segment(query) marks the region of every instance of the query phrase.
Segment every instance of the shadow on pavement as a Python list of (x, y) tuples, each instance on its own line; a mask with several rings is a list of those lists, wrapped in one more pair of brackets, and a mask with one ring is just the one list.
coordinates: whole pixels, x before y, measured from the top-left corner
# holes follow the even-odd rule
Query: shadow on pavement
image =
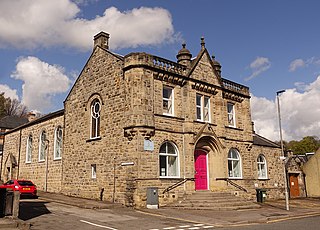
[(26, 221), (42, 215), (48, 214), (52, 213), (46, 208), (45, 204), (49, 202), (47, 202), (32, 200), (22, 200), (24, 199), (20, 200), (19, 213), (19, 219)]

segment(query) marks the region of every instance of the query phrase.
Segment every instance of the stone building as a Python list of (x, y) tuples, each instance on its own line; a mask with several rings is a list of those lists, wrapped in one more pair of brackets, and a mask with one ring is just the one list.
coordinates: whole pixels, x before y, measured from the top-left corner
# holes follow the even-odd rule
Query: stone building
[[(146, 202), (146, 192), (148, 187), (158, 188), (160, 205), (176, 201), (179, 197), (200, 190), (215, 192), (225, 192), (254, 199), (256, 195), (256, 188), (267, 188), (269, 198), (281, 198), (284, 192), (282, 160), (280, 160), (281, 150), (278, 145), (256, 134), (253, 130), (250, 111), (250, 96), (248, 87), (244, 86), (223, 78), (221, 74), (221, 64), (207, 51), (203, 37), (199, 53), (193, 57), (184, 43), (177, 56), (177, 61), (172, 61), (146, 53), (129, 53), (124, 57), (109, 51), (109, 34), (101, 32), (94, 37), (94, 47), (92, 53), (64, 102), (64, 109), (31, 122), (7, 133), (1, 172), (3, 178), (15, 177), (32, 179), (42, 190), (75, 196), (112, 201), (129, 205), (145, 206)], [(7, 170), (10, 166), (10, 155), (17, 159), (18, 165), (8, 174)]]
[(320, 197), (320, 179), (319, 181), (320, 175), (320, 147), (315, 153), (315, 154), (311, 156), (307, 162), (302, 166), (305, 177), (305, 183), (308, 197)]

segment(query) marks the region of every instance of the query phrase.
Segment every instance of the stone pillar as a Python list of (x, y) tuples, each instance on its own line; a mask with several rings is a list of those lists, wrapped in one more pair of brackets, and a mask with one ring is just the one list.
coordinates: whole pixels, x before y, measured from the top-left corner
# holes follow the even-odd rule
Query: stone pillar
[(19, 214), (19, 209), (20, 197), (20, 193), (21, 192), (17, 191), (12, 192), (14, 193), (13, 198), (13, 202), (12, 217), (14, 218), (18, 218)]

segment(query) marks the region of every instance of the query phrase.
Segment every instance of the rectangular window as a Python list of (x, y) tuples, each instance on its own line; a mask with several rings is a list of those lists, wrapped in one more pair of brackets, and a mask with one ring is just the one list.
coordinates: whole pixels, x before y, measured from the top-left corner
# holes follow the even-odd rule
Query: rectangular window
[(165, 87), (164, 85), (163, 90), (163, 114), (169, 115), (173, 115), (173, 89), (169, 87)]
[(196, 96), (196, 112), (197, 120), (199, 121), (210, 122), (210, 98), (207, 96), (202, 95), (198, 94)]
[(91, 167), (91, 178), (94, 179), (96, 178), (96, 164), (92, 164)]
[(230, 127), (234, 127), (236, 126), (235, 121), (235, 113), (234, 104), (230, 103), (227, 103), (228, 120), (228, 124)]

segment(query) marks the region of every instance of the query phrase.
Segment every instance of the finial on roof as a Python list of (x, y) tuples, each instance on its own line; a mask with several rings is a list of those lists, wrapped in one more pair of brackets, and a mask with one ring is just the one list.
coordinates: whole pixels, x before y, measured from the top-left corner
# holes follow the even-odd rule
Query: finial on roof
[(192, 55), (188, 49), (186, 47), (186, 43), (184, 42), (183, 41), (182, 48), (178, 53), (176, 57), (177, 57), (178, 61), (179, 64), (183, 64), (188, 66), (190, 64)]
[(203, 35), (201, 38), (201, 48), (204, 49), (205, 47), (205, 43)]

